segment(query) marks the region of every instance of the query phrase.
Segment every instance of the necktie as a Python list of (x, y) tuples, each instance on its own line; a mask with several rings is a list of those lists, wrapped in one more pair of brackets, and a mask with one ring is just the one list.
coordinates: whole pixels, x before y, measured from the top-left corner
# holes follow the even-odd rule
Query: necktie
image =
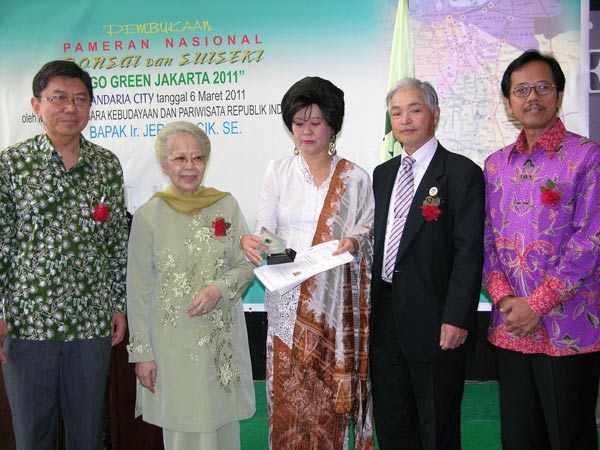
[(414, 178), (412, 168), (415, 161), (412, 157), (407, 156), (402, 159), (401, 172), (395, 185), (395, 199), (393, 207), (394, 213), (394, 219), (391, 231), (389, 235), (388, 242), (387, 251), (384, 263), (384, 275), (391, 281), (399, 245), (406, 219), (407, 214), (414, 195)]

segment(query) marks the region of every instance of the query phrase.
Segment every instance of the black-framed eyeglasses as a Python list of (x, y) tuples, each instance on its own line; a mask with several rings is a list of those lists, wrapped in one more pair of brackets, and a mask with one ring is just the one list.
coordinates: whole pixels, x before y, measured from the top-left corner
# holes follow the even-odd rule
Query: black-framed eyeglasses
[(540, 82), (535, 85), (520, 85), (512, 89), (511, 91), (515, 97), (528, 97), (530, 94), (532, 89), (534, 89), (538, 95), (543, 96), (550, 94), (556, 86), (552, 84), (544, 82)]
[(77, 95), (72, 97), (65, 95), (57, 94), (59, 95), (48, 96), (46, 97), (38, 96), (38, 100), (44, 100), (57, 106), (65, 106), (72, 102), (75, 106), (79, 107), (84, 106), (90, 106), (91, 102), (89, 97), (84, 95)]

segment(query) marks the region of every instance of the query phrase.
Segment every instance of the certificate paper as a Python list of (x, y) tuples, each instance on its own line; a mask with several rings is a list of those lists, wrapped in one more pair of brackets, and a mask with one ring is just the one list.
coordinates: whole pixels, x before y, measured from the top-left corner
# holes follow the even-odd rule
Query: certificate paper
[(254, 269), (255, 274), (269, 291), (277, 292), (284, 294), (312, 276), (319, 273), (349, 262), (353, 260), (353, 257), (348, 251), (332, 257), (332, 253), (337, 249), (339, 241), (335, 240), (319, 244), (303, 252), (297, 254), (294, 262), (274, 265), (268, 265), (259, 267)]

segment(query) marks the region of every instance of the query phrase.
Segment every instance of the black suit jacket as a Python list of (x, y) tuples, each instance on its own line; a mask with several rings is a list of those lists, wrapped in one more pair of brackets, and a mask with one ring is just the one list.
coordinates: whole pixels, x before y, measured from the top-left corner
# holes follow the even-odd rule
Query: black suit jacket
[[(439, 145), (415, 193), (407, 218), (399, 246), (393, 278), (392, 291), (397, 337), (408, 360), (425, 361), (447, 357), (465, 350), (468, 346), (464, 345), (453, 351), (442, 351), (439, 346), (441, 324), (445, 323), (469, 330), (469, 337), (473, 337), (476, 324), (476, 314), (481, 286), (483, 258), (484, 185), (482, 169), (469, 159), (446, 150), (443, 145)], [(373, 332), (378, 327), (377, 310), (381, 289), (381, 278), (389, 203), (401, 158), (396, 157), (376, 167), (373, 176), (375, 202), (372, 298)], [(420, 207), (433, 187), (437, 188), (437, 195), (441, 201), (439, 208), (443, 211), (436, 221), (426, 222)]]

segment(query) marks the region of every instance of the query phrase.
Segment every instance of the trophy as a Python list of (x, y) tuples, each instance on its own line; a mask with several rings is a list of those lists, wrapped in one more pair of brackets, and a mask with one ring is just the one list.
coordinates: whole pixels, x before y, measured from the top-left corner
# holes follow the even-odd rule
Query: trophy
[(285, 247), (284, 241), (278, 236), (264, 227), (262, 227), (260, 233), (261, 245), (267, 249), (267, 265), (289, 263), (294, 261), (296, 253), (293, 249)]

